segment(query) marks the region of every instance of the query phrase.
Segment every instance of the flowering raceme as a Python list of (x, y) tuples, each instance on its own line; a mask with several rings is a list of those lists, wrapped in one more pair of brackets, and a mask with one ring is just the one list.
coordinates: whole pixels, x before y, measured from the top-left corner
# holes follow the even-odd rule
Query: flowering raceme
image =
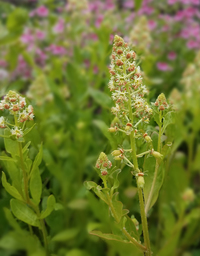
[[(116, 115), (121, 121), (125, 128), (127, 126), (131, 128), (133, 124), (136, 129), (138, 123), (143, 122), (149, 123), (149, 118), (152, 113), (152, 110), (149, 106), (144, 97), (148, 92), (146, 86), (142, 84), (142, 78), (140, 68), (136, 63), (136, 56), (135, 52), (129, 49), (128, 45), (124, 42), (122, 38), (115, 36), (113, 50), (111, 58), (112, 58), (110, 69), (111, 78), (109, 84), (110, 91), (112, 91), (112, 98), (115, 102), (115, 107), (111, 108), (112, 113)], [(132, 119), (129, 115), (129, 105), (134, 109), (134, 123), (132, 123)], [(132, 97), (128, 98), (129, 93)]]
[[(14, 123), (16, 124), (10, 124), (6, 118), (2, 116), (0, 118), (0, 128), (9, 128), (10, 131), (12, 135), (13, 135), (17, 138), (23, 137), (23, 133), (25, 121), (29, 121), (33, 120), (34, 116), (33, 111), (33, 107), (29, 104), (27, 108), (26, 106), (26, 102), (25, 98), (21, 97), (20, 95), (13, 91), (9, 91), (7, 95), (5, 96), (3, 100), (0, 101), (0, 110), (8, 110), (10, 115), (14, 116)], [(21, 125), (21, 123), (24, 123), (24, 124)], [(12, 126), (12, 129), (9, 127)]]

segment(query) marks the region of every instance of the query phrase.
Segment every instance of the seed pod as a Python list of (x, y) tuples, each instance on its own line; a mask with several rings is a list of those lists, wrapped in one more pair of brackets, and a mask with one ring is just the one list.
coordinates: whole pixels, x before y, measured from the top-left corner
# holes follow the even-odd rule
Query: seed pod
[(120, 150), (115, 150), (111, 153), (113, 157), (114, 156), (118, 156), (122, 153), (121, 152)]
[(151, 143), (152, 141), (151, 137), (147, 135), (146, 137), (145, 135), (145, 139), (147, 143)]
[(108, 128), (108, 131), (112, 133), (117, 131), (117, 127), (112, 127)]
[(155, 158), (162, 159), (163, 157), (163, 155), (156, 151), (155, 151), (152, 149), (151, 153)]
[(139, 188), (144, 188), (145, 180), (144, 182), (144, 177), (142, 176), (138, 176), (137, 180), (137, 184)]

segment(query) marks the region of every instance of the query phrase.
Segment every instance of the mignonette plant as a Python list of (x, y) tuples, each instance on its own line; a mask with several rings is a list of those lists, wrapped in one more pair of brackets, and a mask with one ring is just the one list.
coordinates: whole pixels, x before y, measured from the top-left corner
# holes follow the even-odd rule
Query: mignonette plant
[(33, 107), (30, 105), (27, 106), (26, 100), (14, 91), (9, 91), (7, 95), (0, 102), (0, 108), (4, 115), (0, 117), (0, 122), (1, 132), (0, 136), (4, 138), (5, 149), (6, 151), (1, 154), (0, 158), (9, 176), (10, 183), (6, 180), (8, 179), (3, 171), (2, 173), (2, 183), (6, 191), (14, 198), (10, 200), (11, 213), (8, 208), (4, 208), (6, 216), (10, 223), (16, 227), (18, 224), (12, 215), (12, 214), (19, 220), (27, 224), (31, 235), (38, 234), (37, 229), (32, 227), (37, 227), (41, 232), (43, 239), (46, 255), (49, 255), (47, 233), (44, 219), (53, 211), (55, 203), (55, 199), (53, 195), (49, 196), (46, 202), (46, 206), (41, 210), (42, 207), (40, 206), (42, 193), (42, 181), (39, 168), (42, 160), (42, 145), (41, 143), (39, 151), (34, 160), (29, 157), (29, 152), (31, 141), (26, 142), (27, 134), (34, 128), (33, 120), (34, 116), (33, 111)]
[[(156, 202), (164, 177), (165, 165), (165, 161), (172, 143), (172, 138), (168, 136), (167, 129), (170, 124), (174, 123), (175, 113), (171, 104), (168, 103), (163, 93), (159, 95), (155, 102), (150, 105), (145, 97), (148, 93), (148, 91), (142, 80), (142, 75), (135, 52), (129, 48), (122, 38), (116, 35), (114, 39), (114, 43), (111, 58), (111, 63), (110, 70), (111, 78), (108, 85), (112, 94), (115, 105), (111, 110), (115, 117), (109, 130), (114, 139), (119, 146), (112, 151), (112, 156), (115, 161), (115, 166), (111, 163), (106, 154), (102, 152), (97, 160), (95, 168), (100, 177), (103, 182), (103, 187), (91, 181), (85, 183), (86, 187), (93, 190), (96, 195), (108, 205), (112, 221), (114, 218), (114, 224), (112, 230), (112, 234), (104, 234), (98, 230), (91, 233), (104, 239), (113, 240), (131, 244), (145, 255), (150, 256), (152, 252), (148, 228), (147, 218), (149, 215), (149, 211)], [(117, 190), (119, 186), (118, 176), (124, 166), (128, 166), (136, 182), (139, 200), (141, 220), (141, 225), (134, 216), (128, 217), (129, 210), (123, 209), (123, 204), (119, 201)]]

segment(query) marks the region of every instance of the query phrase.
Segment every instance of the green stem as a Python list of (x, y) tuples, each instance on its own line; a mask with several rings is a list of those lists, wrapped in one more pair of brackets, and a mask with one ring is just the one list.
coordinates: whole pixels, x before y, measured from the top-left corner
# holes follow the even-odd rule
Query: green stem
[(130, 241), (136, 246), (143, 251), (146, 252), (147, 248), (141, 244), (139, 243), (138, 242), (135, 238), (134, 238), (127, 232), (125, 228), (124, 227), (122, 231), (124, 234), (129, 240)]
[(20, 142), (18, 142), (19, 150), (20, 157), (21, 167), (23, 174), (24, 185), (24, 189), (25, 195), (26, 203), (29, 203), (30, 200), (29, 199), (28, 184), (27, 174), (25, 168), (23, 159), (22, 146)]
[[(145, 207), (145, 212), (147, 216), (148, 212), (151, 202), (153, 195), (154, 190), (157, 178), (159, 166), (160, 166), (160, 160), (158, 159), (156, 159), (156, 163), (154, 175), (152, 185), (150, 190), (149, 195), (146, 202)], [(159, 127), (158, 141), (157, 150), (159, 153), (161, 150), (161, 144), (162, 128), (162, 123)], [(162, 115), (161, 110), (159, 115), (160, 119), (161, 124), (162, 122)]]
[[(147, 251), (145, 254), (147, 256), (151, 256), (151, 251), (149, 235), (148, 229), (147, 220), (145, 212), (144, 204), (144, 200), (142, 192), (142, 189), (138, 187), (139, 200), (141, 216), (143, 233), (145, 246)], [(134, 167), (137, 172), (139, 172), (137, 157), (136, 150), (135, 134), (133, 130), (130, 135), (131, 147), (132, 151), (132, 155)], [(131, 121), (132, 124), (133, 122), (133, 116), (131, 104), (131, 96), (130, 92), (129, 85), (126, 85), (126, 89), (128, 93), (128, 101), (129, 117)], [(124, 72), (125, 77), (126, 76), (126, 72)], [(124, 68), (125, 70), (127, 69), (125, 68)]]
[(144, 204), (143, 193), (141, 188), (138, 188), (139, 199), (140, 207), (141, 218), (143, 230), (144, 242), (147, 249), (146, 253), (144, 254), (147, 256), (151, 256), (151, 249), (149, 235), (148, 229), (148, 225), (146, 216), (144, 208)]

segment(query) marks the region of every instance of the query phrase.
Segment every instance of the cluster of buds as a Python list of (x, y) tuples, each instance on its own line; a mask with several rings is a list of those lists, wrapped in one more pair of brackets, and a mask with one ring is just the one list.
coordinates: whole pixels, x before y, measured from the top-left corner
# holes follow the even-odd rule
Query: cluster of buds
[(152, 39), (150, 34), (150, 30), (148, 25), (148, 21), (146, 17), (144, 16), (143, 16), (139, 18), (130, 34), (130, 43), (135, 47), (137, 47), (137, 51), (144, 54), (144, 53), (148, 53), (149, 48), (151, 43), (152, 43)]
[(152, 109), (148, 105), (143, 96), (148, 93), (147, 87), (142, 84), (142, 74), (139, 66), (136, 65), (136, 56), (135, 52), (131, 50), (121, 37), (115, 36), (114, 40), (113, 49), (111, 57), (111, 63), (110, 70), (111, 78), (109, 82), (109, 87), (112, 94), (112, 98), (115, 102), (115, 107), (111, 108), (112, 113), (118, 117), (121, 123), (126, 124), (127, 122), (131, 123), (131, 120), (127, 120), (129, 115), (129, 104), (133, 109), (134, 114), (135, 118), (135, 122), (138, 122), (137, 118), (138, 119), (147, 123), (152, 113)]
[[(26, 102), (25, 98), (21, 97), (20, 95), (13, 91), (9, 91), (7, 95), (4, 98), (4, 99), (0, 101), (0, 110), (9, 110), (10, 114), (18, 117), (18, 121), (20, 122), (24, 122), (28, 120), (33, 120), (34, 116), (33, 112), (33, 108), (30, 104), (27, 108), (26, 106)], [(0, 128), (4, 128), (7, 126), (3, 125), (5, 126)], [(3, 121), (3, 119), (1, 120)], [(5, 124), (5, 120), (4, 122)]]
[(41, 75), (33, 82), (29, 88), (29, 89), (26, 94), (28, 98), (33, 99), (34, 99), (34, 102), (36, 102), (36, 105), (40, 106), (44, 104), (46, 102), (52, 101), (53, 100), (53, 96), (51, 92), (45, 77), (42, 75)]
[(112, 167), (112, 163), (109, 160), (107, 156), (104, 152), (101, 152), (97, 161), (95, 167), (101, 171), (101, 175), (104, 176), (106, 176), (108, 173), (107, 169), (110, 169)]
[(25, 121), (29, 121), (33, 120), (34, 116), (33, 111), (33, 107), (30, 105), (26, 106), (26, 100), (14, 91), (10, 90), (6, 96), (0, 101), (0, 110), (5, 110), (9, 111), (10, 115), (14, 116), (15, 118), (15, 124), (14, 128), (10, 129), (10, 125), (14, 126), (13, 125), (7, 122), (6, 118), (2, 116), (0, 118), (0, 128), (4, 128), (8, 127), (10, 130), (12, 135), (14, 135), (18, 138), (23, 136), (23, 132), (21, 128), (20, 127), (20, 123), (24, 123)]
[(156, 100), (154, 104), (157, 108), (158, 106), (158, 109), (162, 111), (169, 108), (169, 106), (166, 99), (165, 95), (162, 93), (161, 93)]

